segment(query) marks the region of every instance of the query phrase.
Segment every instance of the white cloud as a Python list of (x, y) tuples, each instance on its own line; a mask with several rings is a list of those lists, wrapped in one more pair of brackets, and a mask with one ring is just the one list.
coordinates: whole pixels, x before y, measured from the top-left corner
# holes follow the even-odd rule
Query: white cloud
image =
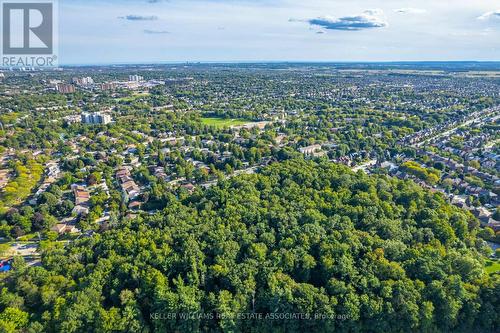
[(149, 29), (145, 29), (142, 31), (146, 34), (168, 34), (171, 32), (164, 30), (157, 30)]
[(500, 19), (500, 10), (495, 10), (497, 11), (493, 11), (487, 12), (477, 18), (480, 20), (488, 20), (493, 18)]
[(393, 10), (397, 13), (406, 14), (423, 14), (427, 12), (427, 10), (419, 8), (400, 8)]
[(318, 17), (313, 19), (309, 19), (307, 22), (312, 25), (321, 27), (328, 30), (358, 31), (359, 30), (367, 29), (385, 27), (389, 25), (385, 18), (383, 10), (379, 9), (369, 9), (358, 15), (339, 17), (340, 18), (326, 17)]
[(154, 15), (149, 16), (137, 15), (129, 15), (125, 16), (120, 16), (117, 18), (132, 21), (153, 21), (158, 20), (158, 17)]

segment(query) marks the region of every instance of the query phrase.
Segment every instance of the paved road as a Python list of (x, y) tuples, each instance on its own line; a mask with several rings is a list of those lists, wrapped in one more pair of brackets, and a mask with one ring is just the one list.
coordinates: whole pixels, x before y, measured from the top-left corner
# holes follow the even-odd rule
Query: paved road
[(22, 257), (31, 256), (36, 256), (40, 254), (37, 252), (38, 244), (36, 243), (13, 243), (9, 249), (10, 253), (9, 254), (13, 256), (15, 255), (24, 256)]

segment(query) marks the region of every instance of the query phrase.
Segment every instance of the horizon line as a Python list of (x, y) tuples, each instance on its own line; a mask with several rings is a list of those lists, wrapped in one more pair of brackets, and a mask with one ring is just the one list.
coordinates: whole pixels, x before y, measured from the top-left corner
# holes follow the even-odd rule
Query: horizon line
[(500, 64), (500, 60), (372, 60), (318, 60), (183, 60), (175, 61), (167, 61), (121, 62), (69, 63), (60, 64), (59, 67), (100, 66), (152, 65), (163, 65), (208, 64), (394, 64), (417, 63), (427, 64), (434, 63), (481, 63)]
[[(141, 62), (128, 62), (76, 63), (70, 63), (60, 64), (54, 67), (35, 67), (36, 69), (47, 70), (51, 70), (61, 68), (84, 67), (128, 66), (147, 66), (170, 65), (244, 65), (259, 64), (301, 64), (348, 65), (365, 64), (383, 65), (412, 64), (418, 65), (441, 64), (485, 64), (500, 65), (500, 60), (387, 60), (376, 61), (332, 60), (319, 61), (317, 60), (251, 60), (246, 61), (242, 60), (199, 61), (185, 60), (187, 61), (163, 61)], [(34, 68), (29, 66), (9, 67), (0, 66), (0, 70), (15, 70), (25, 68)]]

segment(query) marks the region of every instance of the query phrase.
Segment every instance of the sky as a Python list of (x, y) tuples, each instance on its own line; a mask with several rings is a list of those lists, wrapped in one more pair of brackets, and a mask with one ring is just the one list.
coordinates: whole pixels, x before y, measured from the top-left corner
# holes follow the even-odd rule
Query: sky
[(103, 64), (126, 63), (184, 62), (316, 61), (421, 61), (500, 60), (500, 0), (425, 0), (413, 1), (379, 0), (119, 0), (59, 0), (59, 64)]

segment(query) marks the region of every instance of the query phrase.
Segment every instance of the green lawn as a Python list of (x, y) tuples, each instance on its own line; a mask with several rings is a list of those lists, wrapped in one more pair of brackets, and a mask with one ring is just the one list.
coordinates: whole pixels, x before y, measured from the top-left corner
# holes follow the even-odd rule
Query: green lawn
[(485, 270), (490, 274), (498, 272), (500, 272), (500, 261), (498, 260), (493, 260), (487, 259), (485, 265)]
[(151, 94), (147, 93), (134, 93), (130, 96), (118, 98), (114, 99), (118, 102), (133, 102), (138, 99), (145, 97), (147, 97)]
[(201, 118), (201, 122), (206, 125), (213, 126), (221, 128), (224, 127), (237, 126), (247, 124), (252, 122), (240, 119), (229, 119), (210, 117), (206, 117), (208, 118)]

